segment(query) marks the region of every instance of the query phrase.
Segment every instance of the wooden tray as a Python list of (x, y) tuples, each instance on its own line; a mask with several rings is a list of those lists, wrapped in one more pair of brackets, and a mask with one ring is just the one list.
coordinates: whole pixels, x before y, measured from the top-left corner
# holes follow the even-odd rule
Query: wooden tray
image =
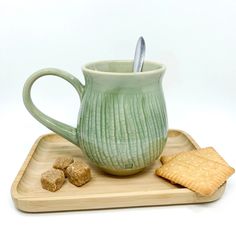
[[(82, 187), (76, 187), (67, 181), (60, 190), (54, 193), (49, 192), (41, 188), (40, 181), (41, 173), (51, 168), (56, 157), (66, 155), (86, 160), (83, 155), (80, 149), (59, 136), (55, 134), (48, 134), (38, 138), (18, 174), (12, 186), (11, 192), (16, 208), (28, 212), (38, 212), (61, 211), (125, 207), (180, 204), (193, 203), (210, 202), (219, 199), (222, 195), (225, 188), (225, 184), (215, 192), (215, 194), (209, 197), (203, 197), (185, 188), (171, 184), (163, 179), (155, 176), (154, 171), (160, 164), (159, 159), (152, 166), (147, 168), (142, 172), (133, 176), (123, 177), (118, 177), (106, 174), (91, 164), (92, 174), (92, 180)], [(180, 152), (199, 148), (198, 144), (185, 132), (177, 130), (170, 130), (168, 134), (168, 140), (164, 151), (164, 155), (172, 154)]]

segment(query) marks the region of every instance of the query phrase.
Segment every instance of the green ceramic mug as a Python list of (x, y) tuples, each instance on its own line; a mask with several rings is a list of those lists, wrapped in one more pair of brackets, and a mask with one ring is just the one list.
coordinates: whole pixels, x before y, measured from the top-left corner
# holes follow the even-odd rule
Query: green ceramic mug
[[(117, 175), (129, 175), (137, 173), (153, 163), (161, 155), (167, 139), (167, 116), (162, 87), (162, 78), (165, 71), (165, 66), (161, 64), (154, 62), (145, 61), (142, 72), (132, 73), (132, 61), (100, 61), (87, 64), (82, 68), (85, 79), (85, 86), (81, 82), (72, 75), (62, 70), (51, 68), (43, 69), (36, 72), (29, 77), (24, 86), (23, 93), (24, 104), (28, 110), (37, 120), (50, 129), (79, 147), (90, 161), (107, 172)], [(46, 115), (37, 108), (33, 103), (31, 97), (31, 88), (34, 82), (41, 77), (47, 75), (53, 75), (58, 76), (67, 81), (75, 88), (78, 93), (81, 100), (81, 104), (78, 119), (78, 124), (76, 128), (70, 126), (52, 118)]]

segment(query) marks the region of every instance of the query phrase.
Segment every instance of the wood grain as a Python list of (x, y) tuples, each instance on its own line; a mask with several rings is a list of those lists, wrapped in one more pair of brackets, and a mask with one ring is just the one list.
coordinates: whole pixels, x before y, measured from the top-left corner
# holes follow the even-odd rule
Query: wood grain
[[(61, 211), (126, 207), (143, 206), (180, 204), (193, 203), (208, 202), (216, 200), (222, 196), (225, 188), (225, 184), (210, 197), (203, 197), (185, 188), (171, 184), (162, 178), (155, 176), (154, 171), (160, 164), (159, 159), (151, 166), (145, 169), (144, 171), (132, 176), (119, 177), (110, 175), (105, 173), (86, 160), (80, 149), (66, 140), (55, 134), (48, 134), (40, 137), (35, 143), (12, 185), (11, 194), (16, 207), (22, 211), (31, 212), (40, 212)], [(92, 180), (82, 187), (76, 187), (67, 181), (60, 190), (54, 193), (49, 192), (41, 188), (40, 181), (41, 173), (51, 168), (54, 161), (57, 157), (66, 155), (77, 159), (82, 159), (90, 165), (92, 170)], [(163, 155), (169, 155), (199, 148), (198, 144), (185, 132), (177, 130), (170, 130), (168, 133), (168, 140)]]

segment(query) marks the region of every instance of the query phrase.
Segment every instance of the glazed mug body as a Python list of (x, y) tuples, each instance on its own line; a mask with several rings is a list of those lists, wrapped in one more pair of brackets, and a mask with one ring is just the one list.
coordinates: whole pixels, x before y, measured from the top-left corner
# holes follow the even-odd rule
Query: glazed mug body
[[(87, 64), (82, 68), (85, 80), (85, 85), (83, 85), (72, 75), (64, 71), (51, 68), (41, 70), (35, 73), (26, 81), (23, 92), (24, 103), (29, 112), (40, 122), (79, 147), (91, 162), (105, 171), (112, 174), (119, 175), (130, 175), (138, 172), (149, 166), (159, 157), (163, 150), (167, 139), (167, 131), (168, 131), (166, 107), (162, 87), (162, 79), (166, 68), (162, 64), (147, 61), (144, 63), (143, 72), (132, 73), (132, 61), (101, 61)], [(71, 127), (42, 113), (33, 103), (30, 95), (31, 87), (36, 80), (45, 75), (54, 75), (59, 76), (71, 83), (80, 95), (81, 103), (78, 118), (78, 123), (76, 128)]]

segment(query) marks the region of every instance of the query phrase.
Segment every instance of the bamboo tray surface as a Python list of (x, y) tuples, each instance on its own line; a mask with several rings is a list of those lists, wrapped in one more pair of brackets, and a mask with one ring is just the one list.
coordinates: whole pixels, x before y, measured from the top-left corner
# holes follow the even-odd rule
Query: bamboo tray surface
[[(11, 192), (16, 208), (28, 212), (38, 212), (61, 211), (125, 207), (180, 204), (207, 202), (216, 200), (222, 196), (225, 188), (225, 184), (220, 188), (211, 197), (204, 197), (186, 188), (171, 184), (167, 181), (155, 175), (154, 170), (161, 165), (158, 159), (154, 164), (143, 171), (135, 175), (123, 177), (113, 176), (105, 173), (87, 161), (80, 149), (61, 137), (55, 134), (48, 134), (38, 138), (18, 174), (13, 182)], [(77, 187), (66, 181), (60, 190), (53, 193), (42, 189), (40, 182), (41, 173), (51, 168), (54, 161), (57, 157), (65, 155), (82, 159), (90, 165), (92, 172), (92, 180), (88, 183), (81, 187)], [(163, 155), (169, 155), (199, 148), (198, 144), (185, 132), (178, 130), (170, 130), (168, 133), (168, 139)]]

